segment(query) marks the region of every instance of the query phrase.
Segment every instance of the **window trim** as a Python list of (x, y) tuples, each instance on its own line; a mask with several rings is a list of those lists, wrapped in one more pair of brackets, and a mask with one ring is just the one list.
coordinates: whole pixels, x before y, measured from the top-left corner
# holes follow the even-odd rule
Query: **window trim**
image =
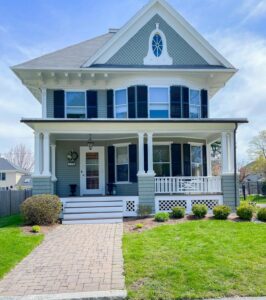
[[(157, 120), (166, 119), (170, 119), (171, 113), (170, 108), (171, 110), (170, 95), (170, 86), (151, 85), (146, 86), (148, 87), (148, 118), (151, 119)], [(150, 89), (152, 88), (166, 88), (168, 91), (168, 117), (166, 118), (151, 118), (150, 112), (152, 103), (151, 105)], [(161, 104), (166, 104), (164, 103), (158, 103)]]
[[(199, 93), (199, 117), (195, 118), (198, 119), (201, 119), (201, 107), (202, 109), (201, 100), (201, 89), (195, 88), (190, 88), (189, 86), (189, 119), (196, 119), (191, 117), (190, 116), (191, 110), (191, 106), (195, 106), (196, 105), (191, 105), (191, 99), (190, 94), (191, 96), (190, 92), (193, 91), (198, 91)], [(183, 110), (182, 113), (183, 115)]]
[(201, 149), (201, 175), (199, 176), (193, 176), (192, 173), (192, 163), (193, 165), (192, 158), (192, 150), (190, 150), (190, 156), (191, 172), (191, 176), (194, 177), (199, 177), (203, 176), (203, 143), (189, 143), (191, 148), (192, 146), (196, 147), (200, 147)]
[[(169, 175), (169, 177), (172, 177), (172, 155), (171, 146), (173, 142), (167, 141), (163, 142), (154, 142), (153, 145), (153, 153), (154, 151), (154, 146), (168, 146), (169, 152), (169, 161), (170, 167), (169, 172), (170, 170)], [(153, 171), (154, 169), (154, 159), (153, 161)], [(155, 177), (163, 177), (161, 176), (156, 176), (156, 175), (155, 173)]]
[(64, 115), (66, 119), (70, 119), (72, 118), (68, 118), (67, 109), (68, 105), (67, 107), (67, 93), (72, 92), (77, 92), (84, 93), (85, 95), (85, 118), (80, 118), (83, 119), (87, 119), (87, 95), (86, 90), (70, 89), (71, 90), (66, 89), (65, 91), (64, 89)]
[[(0, 172), (0, 179), (1, 183), (2, 181), (6, 181), (6, 172)], [(3, 178), (3, 173), (5, 178), (4, 180)]]
[[(114, 89), (113, 105), (113, 109), (114, 119), (128, 119), (128, 87), (122, 87), (124, 88)], [(125, 104), (127, 109), (126, 110), (126, 114), (127, 114), (126, 118), (117, 118), (116, 115), (116, 92), (118, 91), (122, 91), (120, 90), (125, 90), (126, 92), (126, 104)]]
[[(130, 184), (131, 182), (129, 180), (130, 172), (129, 174), (130, 170), (129, 153), (129, 145), (132, 143), (122, 143), (118, 144), (113, 144), (113, 145), (115, 148), (115, 184)], [(128, 164), (128, 180), (126, 181), (118, 181), (117, 178), (117, 148), (121, 148), (119, 147), (126, 147), (127, 149), (127, 153), (128, 161), (127, 166)]]

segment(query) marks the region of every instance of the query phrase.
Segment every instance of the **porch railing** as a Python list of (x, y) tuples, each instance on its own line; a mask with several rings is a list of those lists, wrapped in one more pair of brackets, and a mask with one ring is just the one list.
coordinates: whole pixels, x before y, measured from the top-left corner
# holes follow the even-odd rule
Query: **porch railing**
[(197, 193), (221, 193), (221, 177), (217, 176), (208, 177), (202, 176), (200, 177), (155, 177), (155, 194), (176, 194)]

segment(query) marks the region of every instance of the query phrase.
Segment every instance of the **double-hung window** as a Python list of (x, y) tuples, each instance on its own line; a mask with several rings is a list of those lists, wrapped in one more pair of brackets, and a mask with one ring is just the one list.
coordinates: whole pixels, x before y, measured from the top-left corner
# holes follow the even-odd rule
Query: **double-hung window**
[(150, 118), (168, 118), (169, 116), (169, 88), (163, 87), (150, 87), (149, 90), (149, 112)]
[(116, 146), (116, 182), (128, 182), (129, 180), (129, 160), (128, 149), (128, 145), (124, 146)]
[(0, 171), (0, 181), (5, 181), (6, 179), (6, 173), (1, 172), (3, 173), (1, 173)]
[(153, 166), (156, 176), (162, 176), (162, 177), (171, 175), (171, 167), (170, 150), (170, 146), (168, 145), (155, 145), (153, 148)]
[(191, 146), (191, 175), (194, 176), (202, 176), (203, 174), (203, 169), (202, 152), (202, 146), (192, 145)]
[(72, 92), (67, 92), (65, 93), (66, 103), (66, 117), (69, 118), (86, 118), (86, 96), (85, 92), (78, 92), (70, 91)]
[(189, 94), (189, 117), (192, 118), (200, 118), (201, 116), (201, 101), (200, 92), (201, 91), (197, 90), (190, 89)]
[(125, 89), (115, 90), (115, 118), (122, 119), (127, 118), (128, 116), (128, 112), (127, 95), (127, 90)]

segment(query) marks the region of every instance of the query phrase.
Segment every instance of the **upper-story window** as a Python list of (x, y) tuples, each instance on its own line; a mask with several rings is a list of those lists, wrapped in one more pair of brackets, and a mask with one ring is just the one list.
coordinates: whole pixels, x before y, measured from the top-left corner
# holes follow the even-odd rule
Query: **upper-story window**
[(160, 57), (162, 53), (163, 49), (163, 42), (161, 37), (157, 32), (153, 37), (152, 42), (152, 46), (153, 52), (156, 57)]
[(6, 179), (6, 173), (0, 172), (0, 181), (5, 181)]
[(66, 99), (66, 105), (65, 114), (67, 118), (85, 118), (86, 116), (86, 96), (85, 92), (78, 92), (70, 91), (72, 92), (67, 92), (65, 93)]
[(168, 118), (169, 116), (169, 89), (164, 87), (150, 87), (149, 90), (149, 112), (150, 118)]
[(115, 111), (115, 118), (127, 118), (128, 116), (128, 112), (127, 95), (127, 90), (125, 89), (115, 90), (115, 103), (114, 107)]
[(202, 146), (195, 145), (191, 145), (191, 175), (194, 176), (201, 176), (203, 175), (203, 171)]
[(198, 90), (190, 89), (189, 94), (189, 117), (192, 118), (200, 118), (201, 116), (201, 102), (200, 91)]

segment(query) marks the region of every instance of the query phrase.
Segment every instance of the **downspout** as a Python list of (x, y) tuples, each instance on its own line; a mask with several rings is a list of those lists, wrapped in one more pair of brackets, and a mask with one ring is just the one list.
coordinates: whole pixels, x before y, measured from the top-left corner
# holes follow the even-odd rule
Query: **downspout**
[(238, 123), (235, 123), (234, 136), (234, 172), (235, 188), (235, 208), (237, 208), (237, 168), (236, 151), (236, 134), (238, 126)]

